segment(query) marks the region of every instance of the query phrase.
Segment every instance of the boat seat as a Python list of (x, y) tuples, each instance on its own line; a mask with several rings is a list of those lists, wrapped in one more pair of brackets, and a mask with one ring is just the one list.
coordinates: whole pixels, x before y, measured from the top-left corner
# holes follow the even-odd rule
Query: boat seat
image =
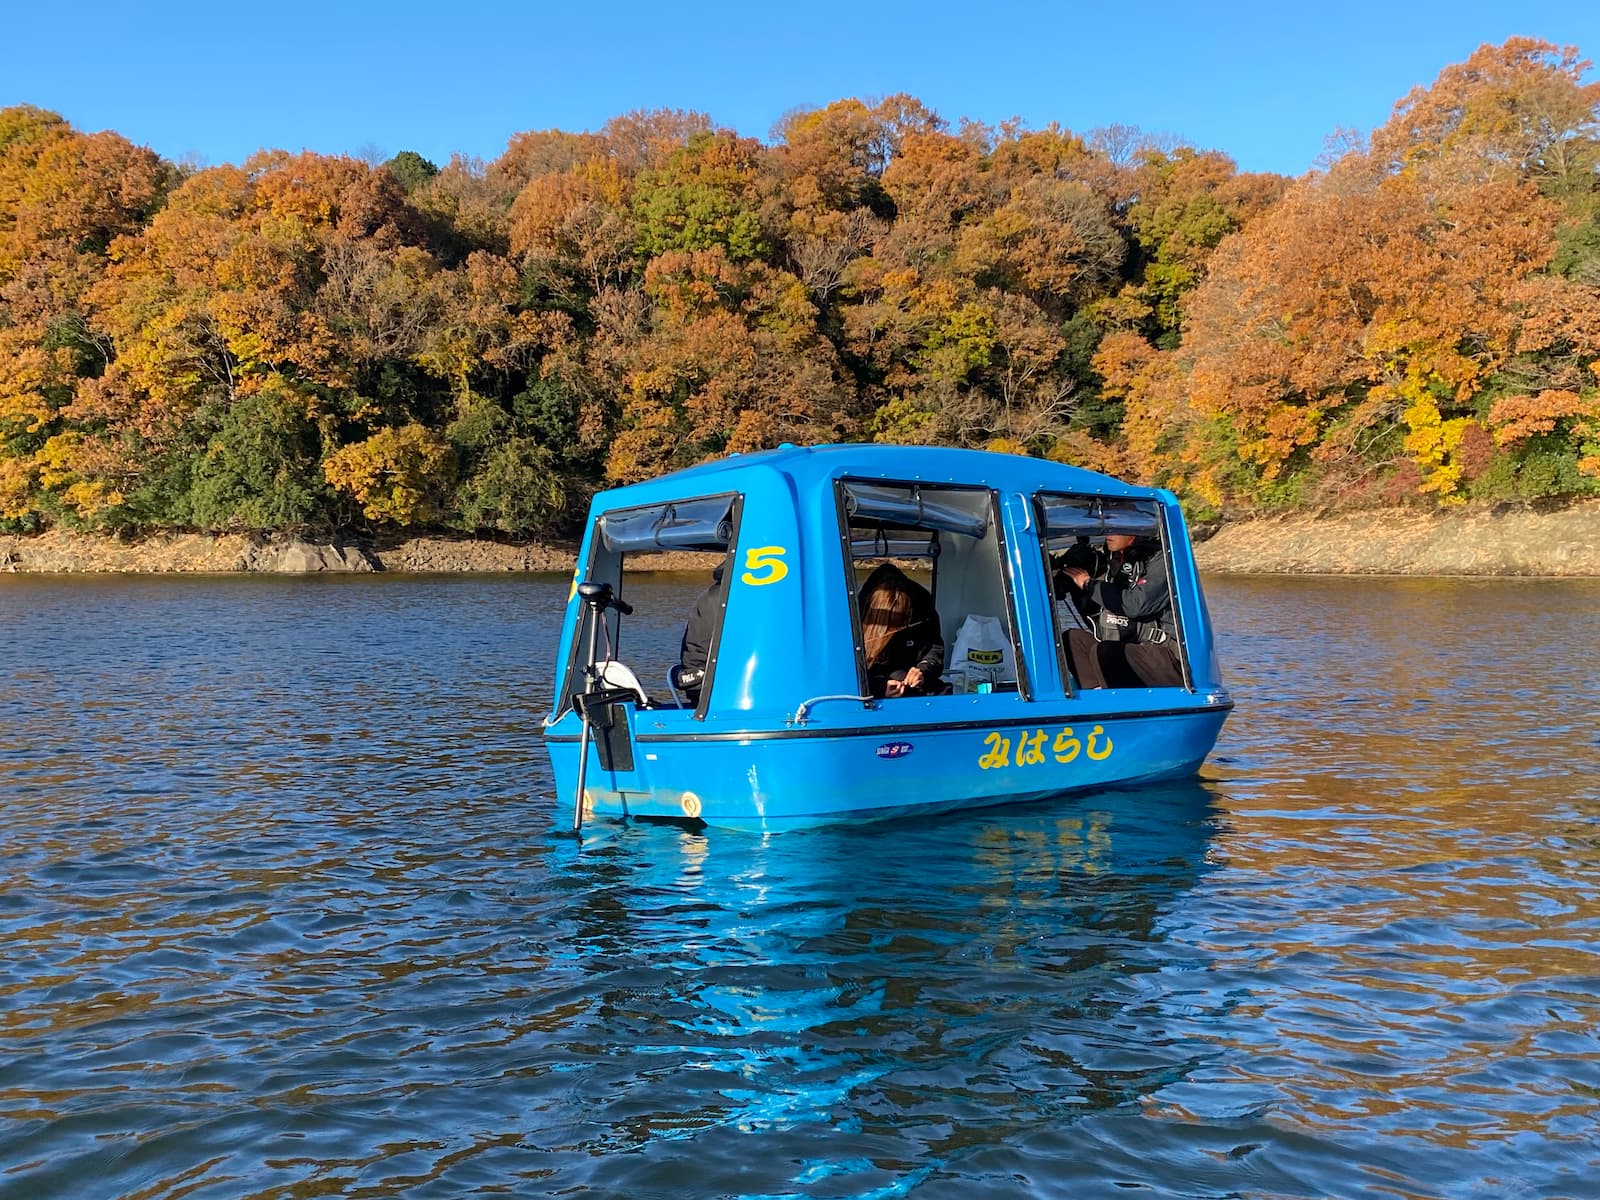
[(622, 662), (615, 660), (604, 660), (597, 664), (601, 682), (607, 687), (631, 691), (636, 694), (641, 708), (652, 707), (652, 703), (634, 672)]

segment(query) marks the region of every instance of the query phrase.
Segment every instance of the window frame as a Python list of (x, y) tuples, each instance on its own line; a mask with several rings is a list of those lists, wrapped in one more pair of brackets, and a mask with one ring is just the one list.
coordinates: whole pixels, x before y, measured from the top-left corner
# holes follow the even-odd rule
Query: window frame
[(1177, 655), (1184, 691), (1195, 692), (1182, 613), (1180, 582), (1174, 569), (1167, 506), (1156, 498), (1108, 496), (1094, 493), (1078, 493), (1040, 489), (1034, 493), (1030, 501), (1035, 525), (1039, 532), (1038, 542), (1043, 568), (1050, 624), (1064, 692), (1070, 697), (1080, 695), (1070, 669), (1063, 629), (1058, 625), (1055, 612), (1055, 598), (1046, 498), (1091, 501), (1103, 506), (1106, 502), (1148, 505), (1153, 507), (1157, 535), (1167, 572), (1173, 623), (1178, 635)]
[[(1034, 699), (1032, 682), (1020, 635), (1021, 624), (1017, 614), (1014, 582), (1005, 525), (1002, 519), (999, 492), (990, 485), (937, 482), (845, 475), (834, 479), (835, 512), (847, 593), (859, 696), (869, 696), (870, 692), (855, 568), (855, 558), (846, 501), (848, 484), (952, 492), (985, 493), (987, 497), (986, 520), (995, 533), (1005, 611), (1003, 617), (1017, 670), (1017, 696), (1026, 703)], [(933, 557), (934, 595), (937, 612), (937, 576), (940, 553)], [(967, 536), (942, 530), (936, 532), (948, 537)], [(894, 528), (917, 528), (913, 526), (890, 526)]]
[[(713, 628), (699, 700), (692, 710), (682, 706), (671, 709), (649, 710), (691, 712), (693, 719), (703, 721), (708, 711), (719, 653), (722, 643), (728, 603), (732, 590), (732, 572), (740, 534), (745, 496), (743, 492), (713, 492), (609, 509), (595, 517), (591, 525), (588, 554), (580, 579), (591, 580), (603, 547), (602, 523), (610, 515), (728, 498), (730, 533), (723, 554), (723, 578), (721, 598)], [(588, 605), (580, 605), (557, 703), (557, 719), (575, 707), (572, 702), (581, 674), (580, 660), (585, 651), (586, 616)], [(622, 600), (629, 551), (617, 551), (615, 596)], [(615, 623), (616, 634), (613, 640), (612, 650), (620, 654), (621, 614), (610, 610)], [(676, 552), (676, 547), (661, 552)]]

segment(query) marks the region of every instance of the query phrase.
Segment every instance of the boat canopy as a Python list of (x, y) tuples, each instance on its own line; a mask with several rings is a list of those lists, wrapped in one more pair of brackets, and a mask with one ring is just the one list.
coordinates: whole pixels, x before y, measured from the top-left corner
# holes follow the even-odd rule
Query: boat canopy
[[(644, 608), (667, 632), (651, 633), (645, 620), (608, 608), (596, 629), (574, 590), (563, 626), (561, 659), (552, 697), (551, 721), (571, 712), (593, 638), (608, 659), (626, 662), (643, 683), (642, 711), (669, 730), (682, 720), (701, 730), (780, 727), (828, 696), (822, 710), (834, 718), (876, 686), (862, 613), (861, 588), (881, 563), (893, 564), (930, 595), (946, 654), (944, 681), (955, 687), (959, 654), (981, 627), (1004, 663), (989, 693), (956, 690), (883, 706), (884, 715), (961, 710), (974, 720), (1005, 710), (1021, 718), (1033, 704), (1073, 701), (1079, 691), (1063, 647), (1073, 614), (1064, 608), (1063, 580), (1076, 547), (1102, 548), (1107, 536), (1129, 533), (1153, 543), (1167, 565), (1185, 684), (1163, 689), (1173, 703), (1220, 687), (1211, 629), (1181, 512), (1173, 495), (1067, 465), (1028, 457), (940, 448), (860, 445), (781, 449), (727, 458), (594, 496), (575, 579), (609, 586), (624, 605)], [(699, 691), (680, 692), (672, 678), (692, 610), (708, 629)], [(667, 552), (700, 551), (704, 559), (673, 562), (674, 570), (696, 573), (659, 587), (650, 581), (651, 558)]]

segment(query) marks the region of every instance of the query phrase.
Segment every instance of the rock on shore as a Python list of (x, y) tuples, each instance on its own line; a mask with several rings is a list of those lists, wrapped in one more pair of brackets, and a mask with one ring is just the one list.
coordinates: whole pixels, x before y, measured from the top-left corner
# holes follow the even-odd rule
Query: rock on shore
[[(1426, 513), (1400, 509), (1331, 516), (1298, 516), (1229, 523), (1195, 548), (1201, 570), (1220, 573), (1600, 576), (1600, 499), (1551, 511), (1505, 506)], [(258, 573), (300, 574), (384, 571), (410, 573), (521, 572), (570, 572), (577, 550), (573, 544), (554, 542), (521, 544), (427, 536), (330, 543), (290, 539), (266, 541), (241, 535), (167, 534), (129, 542), (104, 536), (56, 531), (34, 536), (0, 535), (0, 572), (81, 573)], [(680, 552), (651, 558), (650, 565), (659, 570), (706, 570), (714, 557)]]

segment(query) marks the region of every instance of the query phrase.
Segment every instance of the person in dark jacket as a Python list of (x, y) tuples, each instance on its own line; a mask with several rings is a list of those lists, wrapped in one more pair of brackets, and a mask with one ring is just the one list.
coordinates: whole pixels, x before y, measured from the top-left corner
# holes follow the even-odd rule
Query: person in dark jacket
[(882, 563), (869, 575), (858, 594), (870, 692), (875, 698), (935, 694), (940, 690), (945, 651), (939, 620), (931, 594), (892, 564)]
[(1165, 559), (1159, 541), (1114, 533), (1105, 538), (1106, 555), (1095, 576), (1082, 566), (1066, 566), (1063, 571), (1088, 606), (1096, 606), (1096, 637), (1078, 628), (1066, 631), (1068, 655), (1074, 673), (1084, 688), (1137, 686), (1150, 687), (1183, 686), (1183, 677), (1178, 655), (1178, 638)]
[(723, 581), (726, 563), (719, 563), (712, 572), (710, 584), (697, 600), (687, 621), (680, 646), (680, 657), (674, 680), (691, 705), (698, 705), (705, 672), (708, 665), (712, 638), (723, 601)]
[(1056, 602), (1068, 605), (1072, 608), (1063, 627), (1081, 626), (1092, 621), (1099, 607), (1076, 581), (1071, 569), (1078, 568), (1090, 580), (1106, 577), (1110, 554), (1102, 547), (1098, 548), (1091, 546), (1086, 536), (1080, 536), (1077, 542), (1062, 552), (1052, 555), (1050, 560), (1053, 597)]

